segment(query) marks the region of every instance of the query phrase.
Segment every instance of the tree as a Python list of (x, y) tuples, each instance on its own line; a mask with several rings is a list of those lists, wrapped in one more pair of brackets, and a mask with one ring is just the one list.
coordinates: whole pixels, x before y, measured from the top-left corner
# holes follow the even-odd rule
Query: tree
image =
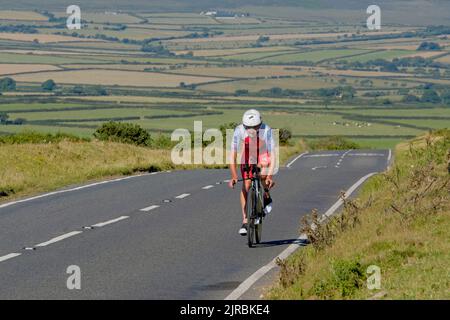
[(406, 103), (412, 103), (419, 102), (420, 100), (417, 96), (410, 94), (408, 94), (403, 97), (402, 101)]
[(249, 93), (250, 92), (246, 89), (239, 89), (235, 91), (235, 96), (237, 96), (248, 95)]
[(48, 80), (42, 83), (41, 88), (46, 91), (53, 91), (56, 86), (56, 83), (51, 79)]
[(439, 103), (441, 102), (441, 98), (439, 96), (437, 92), (431, 89), (428, 89), (424, 91), (422, 96), (421, 98), (421, 102), (428, 103)]
[(420, 46), (419, 46), (417, 50), (419, 51), (430, 50), (441, 50), (441, 48), (439, 44), (438, 43), (430, 42), (422, 42)]
[(11, 78), (7, 77), (6, 78), (0, 79), (0, 91), (12, 91), (16, 90), (16, 81)]
[(442, 93), (441, 98), (443, 103), (444, 103), (448, 105), (450, 105), (450, 91), (445, 91), (447, 92)]
[(8, 114), (4, 112), (0, 112), (0, 124), (6, 124), (6, 123), (9, 118)]

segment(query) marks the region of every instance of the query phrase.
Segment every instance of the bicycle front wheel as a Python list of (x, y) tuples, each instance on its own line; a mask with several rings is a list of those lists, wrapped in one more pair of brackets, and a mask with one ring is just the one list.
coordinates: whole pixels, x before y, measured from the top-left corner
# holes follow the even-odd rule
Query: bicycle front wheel
[(246, 204), (247, 208), (246, 212), (247, 216), (247, 222), (248, 220), (247, 227), (248, 245), (250, 248), (253, 247), (255, 235), (255, 229), (256, 209), (256, 205), (255, 196), (256, 194), (254, 189), (252, 188), (251, 187), (247, 194), (247, 200)]

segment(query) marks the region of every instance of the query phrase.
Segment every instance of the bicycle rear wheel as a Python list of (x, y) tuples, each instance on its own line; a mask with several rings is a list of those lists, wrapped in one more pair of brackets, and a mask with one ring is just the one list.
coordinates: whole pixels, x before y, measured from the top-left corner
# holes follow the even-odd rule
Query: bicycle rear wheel
[(259, 224), (255, 225), (254, 228), (255, 237), (255, 241), (258, 245), (261, 241), (262, 229), (262, 220), (260, 217), (259, 222)]
[(256, 211), (255, 190), (251, 187), (247, 194), (247, 200), (246, 204), (247, 208), (246, 212), (247, 216), (247, 222), (248, 220), (247, 227), (248, 245), (250, 248), (253, 247), (255, 235), (255, 225)]

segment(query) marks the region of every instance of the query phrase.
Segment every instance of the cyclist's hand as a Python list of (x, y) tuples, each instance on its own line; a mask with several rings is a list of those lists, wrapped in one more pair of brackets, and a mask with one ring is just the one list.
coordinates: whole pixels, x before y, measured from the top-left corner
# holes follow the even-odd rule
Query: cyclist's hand
[(229, 184), (228, 182), (230, 188), (234, 189), (234, 186), (237, 184), (238, 180), (237, 178), (231, 178), (229, 182)]
[(274, 186), (274, 182), (272, 178), (272, 176), (267, 176), (266, 180), (265, 181), (268, 188), (269, 189), (270, 189)]

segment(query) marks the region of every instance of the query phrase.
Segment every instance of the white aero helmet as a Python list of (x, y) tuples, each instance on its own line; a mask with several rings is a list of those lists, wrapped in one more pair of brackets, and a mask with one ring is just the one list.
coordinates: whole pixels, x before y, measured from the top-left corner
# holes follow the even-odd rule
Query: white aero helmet
[(256, 110), (255, 109), (251, 109), (247, 111), (246, 111), (243, 116), (242, 121), (245, 127), (252, 127), (260, 125), (262, 121), (260, 113)]

